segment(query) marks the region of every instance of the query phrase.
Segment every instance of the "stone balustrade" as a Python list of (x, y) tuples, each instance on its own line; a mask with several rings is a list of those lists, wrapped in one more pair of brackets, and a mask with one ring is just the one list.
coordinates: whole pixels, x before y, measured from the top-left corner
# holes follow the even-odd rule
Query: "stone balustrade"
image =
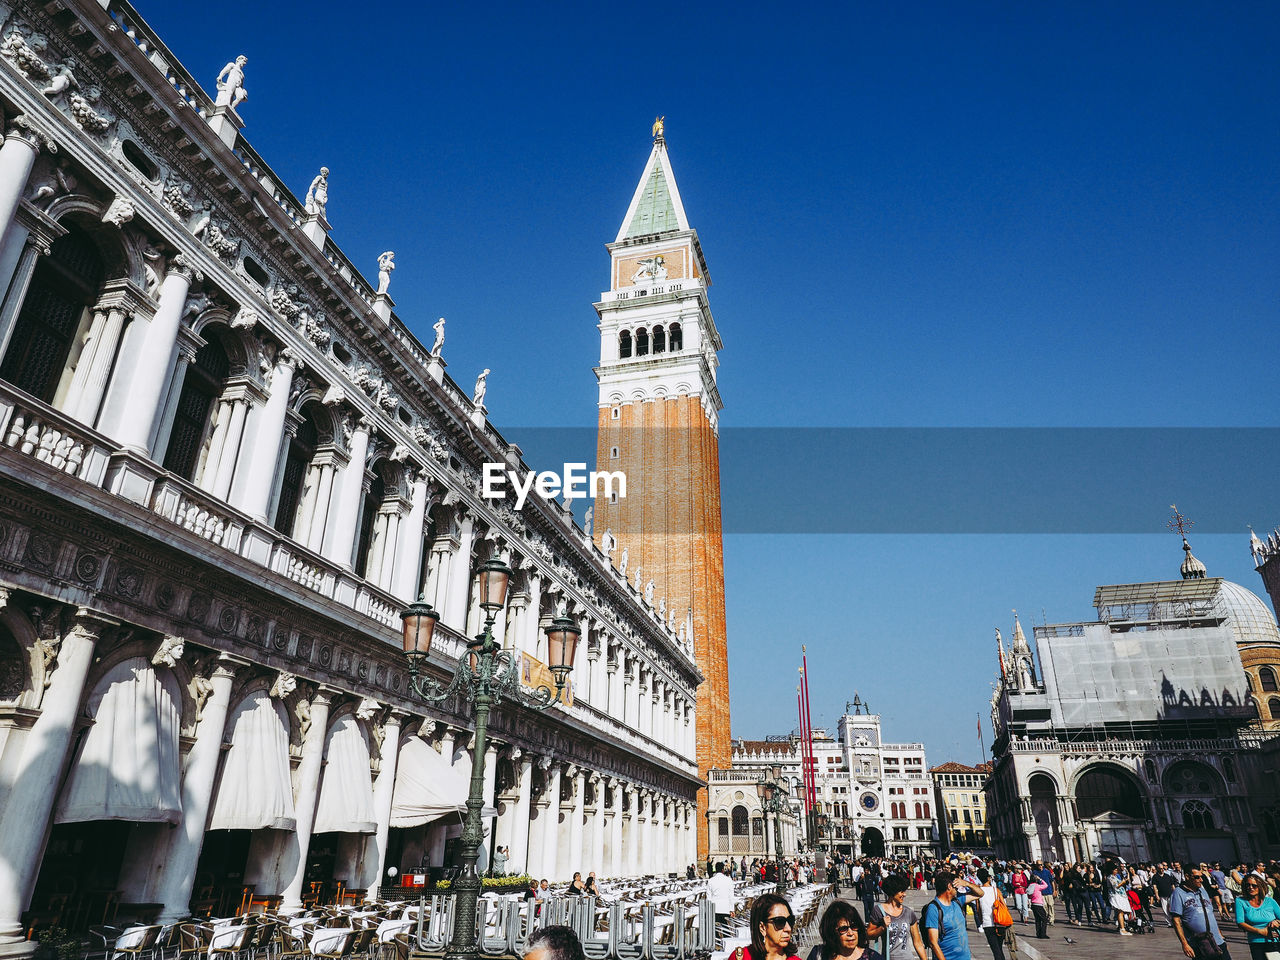
[(102, 485), (112, 445), (110, 441), (67, 417), (6, 384), (0, 383), (0, 433), (5, 447), (47, 464), (52, 468), (96, 486)]

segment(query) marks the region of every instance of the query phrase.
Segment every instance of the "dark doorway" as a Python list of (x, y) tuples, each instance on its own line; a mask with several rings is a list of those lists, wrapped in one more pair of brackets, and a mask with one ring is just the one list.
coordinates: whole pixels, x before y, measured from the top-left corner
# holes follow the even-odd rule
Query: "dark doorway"
[(862, 855), (869, 857), (883, 857), (885, 853), (884, 836), (878, 828), (870, 827), (863, 830), (862, 839)]

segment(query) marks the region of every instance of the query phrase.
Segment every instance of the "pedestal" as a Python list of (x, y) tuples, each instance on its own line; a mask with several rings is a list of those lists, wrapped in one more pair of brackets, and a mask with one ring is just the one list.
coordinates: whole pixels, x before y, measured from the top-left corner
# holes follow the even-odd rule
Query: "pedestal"
[(301, 230), (318, 248), (323, 249), (325, 241), (331, 228), (330, 224), (322, 214), (313, 214), (306, 217), (302, 224)]
[(394, 305), (394, 301), (386, 293), (380, 293), (375, 295), (373, 306), (373, 312), (385, 322), (389, 322)]
[(215, 107), (213, 112), (208, 121), (215, 134), (230, 148), (234, 148), (239, 132), (244, 127), (244, 122), (232, 107), (227, 105)]
[(482, 404), (473, 405), (473, 408), (470, 417), (471, 422), (478, 428), (483, 430), (487, 419), (487, 408)]
[(446, 364), (441, 357), (432, 355), (429, 360), (427, 370), (428, 374), (433, 380), (439, 384), (443, 384), (444, 371)]

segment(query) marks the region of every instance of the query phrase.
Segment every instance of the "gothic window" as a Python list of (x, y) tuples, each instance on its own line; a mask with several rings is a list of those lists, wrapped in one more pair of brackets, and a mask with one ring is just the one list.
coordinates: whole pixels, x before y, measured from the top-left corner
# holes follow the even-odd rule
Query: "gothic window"
[(731, 812), (732, 820), (732, 832), (734, 836), (746, 836), (748, 829), (748, 813), (744, 806), (739, 805), (734, 807)]
[(752, 829), (752, 835), (756, 837), (763, 837), (764, 833), (763, 822), (762, 818), (757, 817), (752, 819), (751, 823)]
[(34, 270), (29, 289), (18, 315), (9, 347), (0, 366), (0, 378), (47, 403), (54, 403), (87, 308), (94, 301), (105, 274), (105, 267), (99, 248), (88, 234), (72, 225), (68, 233), (54, 241), (49, 255), (39, 259)]
[(1229, 756), (1222, 756), (1222, 764), (1224, 775), (1229, 782), (1236, 782), (1236, 777), (1235, 767), (1233, 758)]
[(1166, 783), (1168, 792), (1177, 795), (1206, 795), (1218, 793), (1221, 785), (1217, 774), (1205, 764), (1193, 761), (1180, 761), (1172, 766), (1166, 773)]
[(198, 352), (185, 374), (163, 463), (165, 468), (188, 480), (194, 480), (201, 450), (214, 405), (222, 393), (230, 368), (230, 361), (222, 344), (215, 335)]
[(619, 358), (629, 358), (632, 354), (632, 339), (630, 331), (622, 330), (619, 335)]
[(729, 833), (729, 819), (723, 816), (718, 818), (718, 835), (721, 837), (728, 837)]
[(642, 356), (648, 355), (649, 351), (649, 335), (647, 330), (643, 328), (638, 328), (635, 334), (635, 356)]
[(1259, 679), (1262, 692), (1274, 692), (1280, 689), (1277, 684), (1276, 674), (1273, 668), (1269, 666), (1264, 666), (1259, 671)]
[(682, 349), (682, 332), (681, 325), (676, 322), (669, 325), (669, 349), (673, 352), (678, 351)]
[(1136, 783), (1132, 779), (1113, 769), (1102, 767), (1089, 770), (1081, 778), (1076, 787), (1075, 796), (1080, 817), (1084, 819), (1092, 819), (1107, 812), (1112, 812), (1135, 819), (1142, 819), (1144, 815), (1144, 802)]
[(1182, 812), (1184, 827), (1188, 829), (1199, 830), (1214, 830), (1214, 822), (1212, 812), (1206, 804), (1198, 800), (1190, 800), (1183, 805)]
[(653, 354), (665, 352), (665, 329), (661, 326), (655, 326), (652, 331)]
[(305, 418), (289, 441), (281, 483), (281, 488), (275, 516), (274, 527), (282, 533), (298, 537), (301, 532), (295, 526), (302, 499), (306, 475), (319, 443), (319, 432), (313, 412), (304, 412)]
[(1147, 780), (1152, 783), (1158, 783), (1157, 769), (1153, 759), (1148, 758), (1144, 760), (1144, 770)]
[(1280, 698), (1272, 697), (1268, 699), (1267, 704), (1271, 720), (1280, 720)]

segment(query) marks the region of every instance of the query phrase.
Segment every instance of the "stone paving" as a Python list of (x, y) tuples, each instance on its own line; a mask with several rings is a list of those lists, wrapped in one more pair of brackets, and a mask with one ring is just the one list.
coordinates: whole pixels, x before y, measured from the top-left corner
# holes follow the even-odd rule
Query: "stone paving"
[[(1023, 924), (1014, 913), (1014, 928), (1018, 945), (1017, 960), (1158, 960), (1185, 960), (1181, 947), (1172, 929), (1168, 928), (1157, 910), (1155, 914), (1157, 927), (1154, 933), (1121, 938), (1112, 927), (1073, 926), (1067, 922), (1061, 905), (1056, 909), (1057, 923), (1049, 926), (1050, 940), (1036, 940), (1034, 923)], [(1249, 960), (1249, 950), (1244, 937), (1231, 921), (1220, 921), (1222, 931), (1228, 942), (1232, 960)], [(974, 960), (990, 960), (991, 952), (984, 935), (973, 928), (971, 916), (969, 922), (970, 952)], [(907, 902), (918, 914), (932, 898), (925, 892), (909, 891)], [(1015, 960), (1015, 956), (1006, 948), (1007, 960)], [(862, 912), (861, 903), (857, 902), (858, 911)]]

